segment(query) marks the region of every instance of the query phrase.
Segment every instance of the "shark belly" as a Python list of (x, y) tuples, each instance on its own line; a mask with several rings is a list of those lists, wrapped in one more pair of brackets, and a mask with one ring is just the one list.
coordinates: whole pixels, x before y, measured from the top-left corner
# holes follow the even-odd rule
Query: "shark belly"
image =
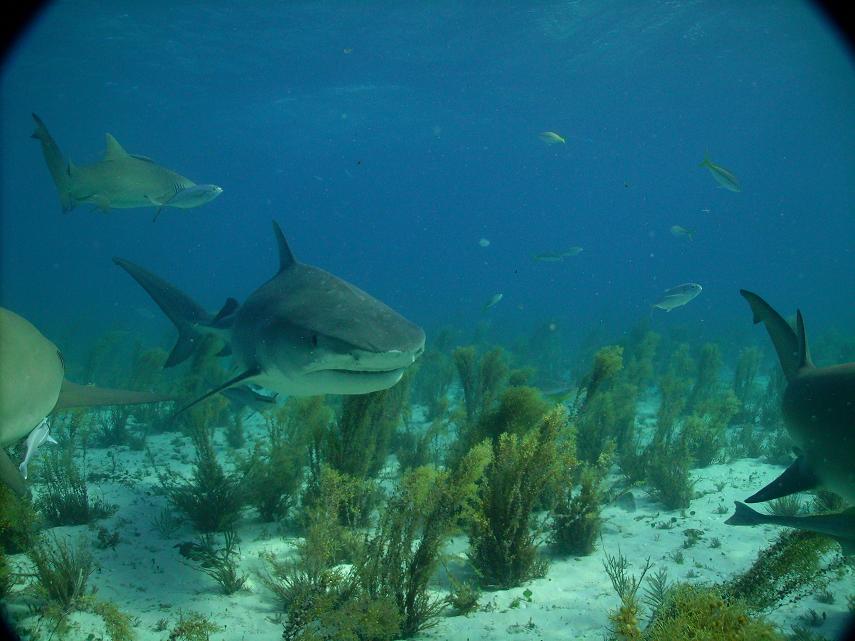
[(64, 374), (64, 369), (56, 346), (46, 338), (28, 321), (8, 310), (0, 308), (0, 447), (12, 444), (23, 438), (50, 413), (58, 400)]

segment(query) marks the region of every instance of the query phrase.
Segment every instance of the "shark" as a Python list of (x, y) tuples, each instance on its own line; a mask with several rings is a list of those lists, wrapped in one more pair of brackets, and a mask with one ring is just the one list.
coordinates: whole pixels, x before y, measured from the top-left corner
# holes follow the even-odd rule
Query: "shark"
[(855, 556), (855, 507), (839, 512), (824, 514), (793, 516), (763, 514), (754, 510), (744, 503), (735, 501), (735, 513), (725, 523), (729, 525), (748, 526), (763, 524), (769, 524), (793, 528), (825, 535), (840, 543), (844, 556)]
[(279, 267), (273, 277), (253, 291), (242, 304), (230, 297), (217, 314), (210, 314), (176, 287), (141, 267), (121, 258), (113, 260), (140, 284), (177, 328), (179, 336), (166, 364), (171, 367), (189, 357), (206, 333), (222, 338), (238, 369), (238, 374), (180, 409), (179, 413), (214, 394), (233, 387), (253, 384), (284, 395), (302, 396), (328, 394), (364, 394), (392, 387), (424, 351), (425, 335), (423, 330), (384, 303), (352, 284), (322, 269), (297, 260), (278, 224), (274, 220), (273, 227), (279, 254)]
[(60, 350), (26, 319), (6, 308), (0, 308), (0, 480), (21, 496), (29, 493), (24, 478), (25, 465), (20, 469), (14, 465), (3, 448), (15, 444), (37, 430), (44, 430), (28, 440), (27, 463), (32, 453), (29, 447), (35, 447), (48, 438), (45, 417), (62, 410), (79, 407), (149, 403), (175, 399), (168, 395), (79, 385), (66, 379), (64, 362)]
[(744, 289), (739, 292), (749, 303), (755, 324), (763, 323), (771, 339), (787, 382), (782, 399), (782, 412), (786, 428), (796, 447), (797, 458), (779, 477), (747, 499), (745, 503), (757, 503), (820, 487), (837, 493), (849, 504), (855, 503), (855, 362), (817, 368), (812, 362), (802, 312), (797, 310), (795, 328), (758, 295)]
[(88, 165), (76, 165), (66, 158), (43, 122), (36, 114), (32, 114), (36, 127), (32, 137), (40, 141), (44, 157), (58, 192), (62, 209), (66, 213), (81, 204), (90, 204), (99, 210), (106, 212), (113, 208), (120, 209), (156, 206), (155, 221), (164, 207), (172, 207), (184, 209), (198, 207), (218, 197), (223, 191), (221, 187), (212, 184), (198, 185), (188, 178), (157, 164), (148, 157), (128, 153), (110, 133), (105, 134), (106, 148), (102, 160)]

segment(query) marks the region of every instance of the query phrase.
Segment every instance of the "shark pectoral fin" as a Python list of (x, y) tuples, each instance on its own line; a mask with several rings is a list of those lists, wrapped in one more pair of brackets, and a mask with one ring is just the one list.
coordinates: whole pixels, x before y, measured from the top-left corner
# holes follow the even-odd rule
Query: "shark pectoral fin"
[(18, 495), (24, 497), (30, 493), (25, 480), (20, 471), (14, 464), (4, 450), (0, 447), (0, 480), (10, 488)]
[(66, 379), (63, 379), (58, 400), (52, 412), (56, 412), (67, 408), (107, 406), (116, 405), (132, 405), (171, 401), (175, 400), (175, 396), (168, 394), (143, 392), (76, 384)]
[(258, 375), (262, 372), (260, 367), (254, 367), (243, 372), (235, 377), (212, 389), (175, 412), (173, 418), (179, 415), (197, 404), (218, 393), (228, 388), (232, 387), (253, 377)]
[(239, 306), (239, 304), (237, 300), (229, 296), (220, 310), (212, 320), (210, 324), (213, 326), (220, 328), (226, 328), (231, 326), (231, 321), (228, 317), (232, 316)]
[(820, 483), (815, 473), (807, 462), (804, 456), (800, 456), (776, 479), (746, 500), (745, 503), (754, 503), (768, 501), (799, 492), (816, 488)]
[(162, 205), (158, 207), (152, 220), (153, 224), (157, 219), (165, 206)]

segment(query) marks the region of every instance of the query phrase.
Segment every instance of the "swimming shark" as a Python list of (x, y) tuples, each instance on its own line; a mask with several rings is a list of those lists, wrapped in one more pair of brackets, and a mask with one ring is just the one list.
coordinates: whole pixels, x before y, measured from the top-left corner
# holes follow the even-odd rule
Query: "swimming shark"
[(729, 525), (744, 526), (763, 524), (769, 524), (783, 526), (816, 533), (831, 537), (841, 544), (843, 555), (848, 556), (855, 556), (855, 508), (850, 508), (841, 512), (814, 515), (792, 516), (765, 514), (758, 512), (741, 502), (735, 501), (735, 513), (725, 523)]
[(746, 504), (767, 501), (798, 492), (820, 487), (836, 492), (849, 504), (855, 503), (855, 362), (825, 367), (816, 367), (811, 359), (802, 313), (797, 311), (795, 329), (758, 295), (746, 290), (740, 290), (740, 294), (747, 300), (752, 310), (754, 323), (763, 323), (771, 339), (787, 381), (782, 400), (782, 413), (788, 433), (795, 443), (798, 457), (777, 479), (747, 499)]
[(36, 127), (32, 137), (40, 141), (45, 159), (58, 191), (63, 212), (68, 212), (81, 203), (88, 203), (105, 212), (113, 208), (156, 207), (155, 221), (163, 207), (194, 208), (211, 201), (222, 193), (222, 188), (215, 185), (198, 185), (191, 180), (171, 170), (161, 166), (145, 156), (129, 154), (110, 133), (106, 134), (106, 150), (101, 161), (88, 165), (76, 165), (66, 158), (42, 121), (36, 114), (32, 114)]
[(230, 298), (217, 315), (210, 314), (174, 286), (141, 267), (121, 258), (114, 258), (148, 293), (177, 327), (180, 336), (166, 364), (174, 365), (189, 357), (199, 343), (199, 337), (207, 333), (218, 335), (225, 340), (240, 373), (182, 408), (180, 412), (212, 395), (234, 386), (252, 383), (282, 394), (300, 396), (327, 394), (363, 394), (388, 388), (398, 382), (405, 371), (424, 352), (425, 332), (382, 302), (348, 282), (320, 268), (298, 262), (278, 224), (274, 222), (273, 227), (279, 250), (279, 269), (273, 277), (258, 288), (240, 305)]
[(53, 413), (67, 408), (123, 404), (134, 404), (173, 400), (171, 396), (79, 385), (65, 379), (65, 369), (62, 356), (58, 348), (27, 320), (8, 309), (0, 308), (0, 480), (22, 496), (28, 492), (21, 470), (13, 464), (3, 448), (14, 444), (43, 426), (45, 418)]

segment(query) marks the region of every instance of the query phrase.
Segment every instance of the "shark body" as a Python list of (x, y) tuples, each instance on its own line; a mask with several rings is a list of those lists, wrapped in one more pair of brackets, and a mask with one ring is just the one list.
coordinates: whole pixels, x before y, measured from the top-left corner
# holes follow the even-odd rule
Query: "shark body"
[(113, 259), (145, 289), (177, 327), (179, 338), (167, 362), (173, 365), (185, 360), (192, 352), (200, 334), (215, 333), (224, 339), (241, 373), (194, 401), (191, 405), (225, 389), (250, 383), (287, 395), (362, 394), (388, 388), (399, 381), (404, 371), (423, 353), (425, 337), (423, 330), (374, 297), (331, 273), (296, 260), (279, 226), (273, 223), (279, 249), (280, 265), (277, 274), (257, 289), (240, 306), (231, 298), (217, 315), (211, 315), (175, 287), (139, 266), (119, 258)]
[(47, 165), (58, 191), (63, 212), (67, 212), (82, 204), (90, 204), (105, 212), (113, 208), (157, 207), (155, 219), (163, 207), (192, 208), (213, 200), (223, 192), (217, 185), (198, 185), (188, 178), (157, 164), (147, 157), (127, 153), (111, 134), (106, 134), (106, 150), (101, 161), (87, 165), (76, 165), (66, 158), (40, 118), (33, 113), (36, 127), (32, 137), (40, 141)]
[(763, 323), (773, 343), (787, 381), (782, 401), (782, 411), (787, 431), (797, 446), (798, 458), (781, 476), (746, 500), (746, 504), (765, 501), (821, 486), (838, 494), (849, 504), (855, 503), (855, 362), (826, 367), (815, 367), (811, 360), (803, 318), (799, 310), (795, 329), (758, 295), (742, 289), (741, 294), (751, 306), (755, 323)]
[(65, 379), (65, 369), (61, 354), (55, 345), (27, 320), (7, 309), (0, 307), (0, 479), (21, 496), (28, 492), (22, 472), (11, 461), (3, 448), (21, 440), (43, 424), (45, 418), (53, 412), (72, 407), (146, 403), (172, 399), (167, 395), (77, 385)]

